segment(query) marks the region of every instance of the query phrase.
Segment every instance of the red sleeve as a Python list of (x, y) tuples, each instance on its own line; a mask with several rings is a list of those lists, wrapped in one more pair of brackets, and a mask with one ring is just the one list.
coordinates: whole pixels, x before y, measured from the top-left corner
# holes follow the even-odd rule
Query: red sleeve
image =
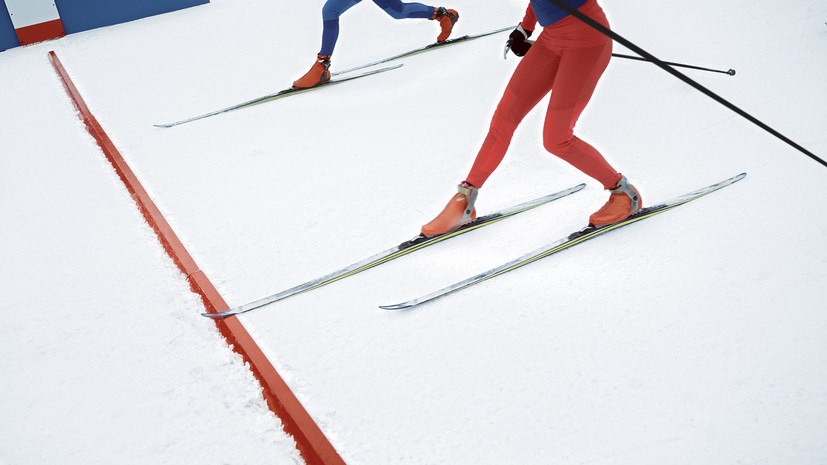
[(537, 23), (537, 19), (532, 6), (530, 2), (527, 8), (526, 12), (521, 24), (524, 30), (529, 31), (534, 31)]

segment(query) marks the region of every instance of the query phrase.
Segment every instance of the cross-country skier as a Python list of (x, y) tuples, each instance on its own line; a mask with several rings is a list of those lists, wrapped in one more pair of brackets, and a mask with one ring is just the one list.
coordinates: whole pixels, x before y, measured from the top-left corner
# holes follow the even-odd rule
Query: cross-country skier
[[(543, 131), (544, 148), (603, 184), (610, 193), (609, 201), (588, 219), (592, 225), (604, 225), (623, 220), (641, 208), (641, 197), (637, 189), (622, 175), (612, 167), (596, 149), (573, 134), (575, 123), (590, 99), (598, 81), (609, 63), (612, 51), (612, 40), (546, 0), (531, 0), (523, 20), (510, 35), (506, 45), (515, 55), (523, 57), (506, 88), (493, 117), (489, 131), (467, 177), (458, 187), (458, 192), (436, 218), (422, 227), (422, 233), (427, 236), (448, 232), (476, 218), (474, 206), (478, 190), (501, 162), (509, 146), (514, 131), (525, 116), (546, 94), (551, 93)], [(609, 28), (607, 20), (596, 0), (563, 0), (568, 4)], [(528, 41), (538, 21), (543, 28), (535, 43)]]
[[(310, 70), (302, 77), (292, 84), (297, 88), (306, 88), (325, 83), (330, 80), (330, 61), (339, 33), (339, 17), (346, 11), (363, 0), (327, 0), (322, 9), (323, 29), (321, 50)], [(418, 18), (434, 20), (438, 20), (441, 29), (436, 41), (441, 43), (448, 39), (454, 25), (459, 20), (459, 15), (456, 10), (430, 6), (419, 3), (406, 3), (399, 0), (371, 0), (394, 19)]]

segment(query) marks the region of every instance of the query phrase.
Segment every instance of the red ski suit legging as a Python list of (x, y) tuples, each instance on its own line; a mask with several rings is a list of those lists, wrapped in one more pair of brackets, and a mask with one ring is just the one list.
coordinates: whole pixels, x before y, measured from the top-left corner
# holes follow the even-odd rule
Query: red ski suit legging
[[(529, 111), (537, 105), (544, 96), (551, 92), (543, 130), (543, 142), (546, 149), (604, 185), (607, 189), (615, 186), (622, 177), (596, 149), (573, 134), (574, 125), (593, 94), (597, 83), (611, 59), (612, 40), (571, 15), (544, 28), (536, 41), (520, 62), (504, 92), (493, 117), (488, 134), (465, 181), (480, 188), (503, 159), (516, 128)], [(601, 7), (593, 0), (588, 0), (579, 10), (607, 27), (608, 23)], [(535, 27), (533, 12), (530, 7), (523, 24), (524, 29), (531, 30)]]

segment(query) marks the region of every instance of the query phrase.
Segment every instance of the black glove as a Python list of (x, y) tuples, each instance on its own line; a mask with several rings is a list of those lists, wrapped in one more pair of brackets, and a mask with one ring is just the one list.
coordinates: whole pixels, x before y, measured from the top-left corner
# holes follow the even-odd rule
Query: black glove
[(527, 41), (533, 32), (532, 31), (525, 30), (520, 24), (516, 29), (512, 31), (507, 41), (506, 50), (510, 49), (516, 56), (521, 57), (527, 53), (531, 46), (531, 42)]

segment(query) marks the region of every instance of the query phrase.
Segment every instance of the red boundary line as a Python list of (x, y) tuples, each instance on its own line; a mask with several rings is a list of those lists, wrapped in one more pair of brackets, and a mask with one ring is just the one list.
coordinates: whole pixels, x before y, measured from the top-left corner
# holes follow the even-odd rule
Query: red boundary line
[[(233, 316), (214, 320), (220, 331), (234, 351), (240, 354), (249, 365), (251, 370), (263, 387), (263, 393), (269, 407), (282, 421), (286, 432), (295, 438), (300, 452), (308, 465), (346, 465), (342, 459), (261, 350), (237, 318)], [(220, 312), (230, 308), (206, 276), (199, 268), (103, 129), (89, 110), (54, 51), (49, 51), (49, 58), (86, 126), (88, 131), (95, 139), (134, 199), (146, 220), (153, 228), (166, 251), (186, 276), (193, 291), (200, 295), (208, 312)]]

